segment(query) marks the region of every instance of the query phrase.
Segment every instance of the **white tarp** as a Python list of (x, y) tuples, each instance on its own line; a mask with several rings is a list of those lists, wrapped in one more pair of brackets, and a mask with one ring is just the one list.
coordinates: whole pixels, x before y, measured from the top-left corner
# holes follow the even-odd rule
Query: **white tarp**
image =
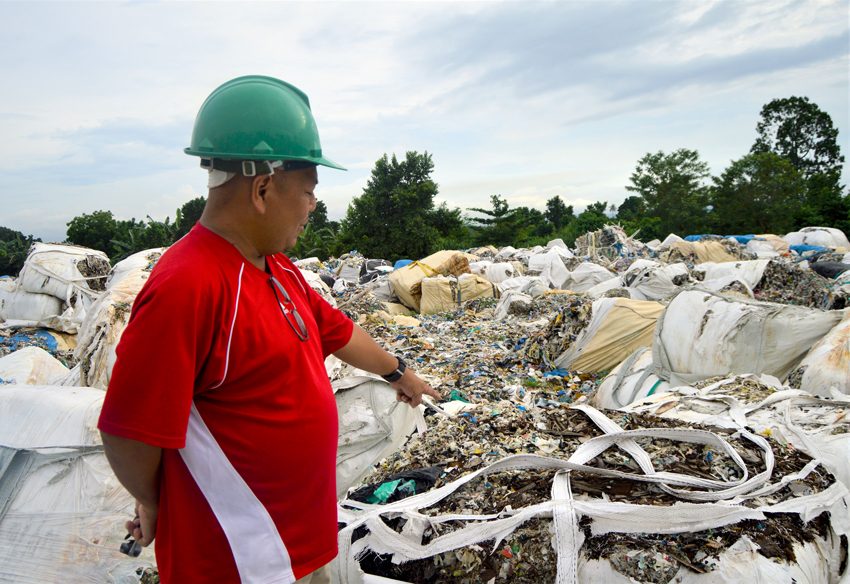
[(772, 258), (777, 257), (781, 254), (776, 250), (771, 242), (761, 239), (756, 238), (749, 241), (746, 245), (746, 250), (751, 253), (755, 254), (759, 258)]
[(848, 316), (817, 343), (812, 348), (797, 368), (789, 376), (789, 380), (799, 381), (795, 386), (811, 394), (826, 397), (832, 397), (836, 392), (840, 394), (850, 394), (850, 316)]
[(617, 277), (616, 274), (597, 264), (589, 262), (583, 262), (576, 267), (573, 271), (569, 272), (566, 280), (561, 287), (577, 292), (586, 292), (596, 285), (600, 283)]
[(606, 376), (591, 397), (590, 402), (594, 407), (612, 409), (618, 409), (651, 395), (668, 392), (670, 385), (654, 374), (652, 366), (652, 354), (650, 348), (644, 347), (638, 349)]
[(810, 348), (842, 319), (844, 311), (824, 311), (802, 307), (734, 299), (696, 289), (682, 292), (673, 299), (658, 322), (653, 343), (653, 362), (659, 376), (675, 385), (685, 385), (711, 377), (747, 373), (765, 373), (783, 378), (797, 365)]
[(115, 478), (104, 455), (96, 425), (105, 392), (88, 388), (0, 385), (0, 475), (0, 582), (31, 584), (51, 582), (100, 582), (137, 583), (136, 568), (153, 566), (153, 550), (145, 550), (139, 558), (131, 558), (118, 552), (125, 533), (124, 523), (133, 516), (135, 502)]
[(52, 385), (57, 384), (67, 377), (69, 370), (59, 361), (42, 348), (29, 345), (0, 358), (0, 384), (41, 385)]
[(414, 408), (396, 399), (396, 391), (385, 381), (369, 377), (347, 377), (333, 383), (339, 418), (339, 440), (337, 454), (337, 497), (341, 498), (368, 473), (377, 462), (399, 449), (418, 425), (424, 431), (423, 406)]

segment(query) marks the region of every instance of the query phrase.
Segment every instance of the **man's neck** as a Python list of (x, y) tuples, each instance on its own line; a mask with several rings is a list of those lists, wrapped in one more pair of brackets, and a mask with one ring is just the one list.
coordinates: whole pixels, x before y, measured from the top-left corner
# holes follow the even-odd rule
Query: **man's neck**
[(238, 231), (226, 224), (220, 224), (215, 221), (202, 216), (199, 222), (203, 226), (224, 239), (234, 246), (246, 260), (259, 269), (265, 271), (266, 267), (266, 263), (265, 256), (259, 253), (255, 245), (252, 244), (248, 238)]

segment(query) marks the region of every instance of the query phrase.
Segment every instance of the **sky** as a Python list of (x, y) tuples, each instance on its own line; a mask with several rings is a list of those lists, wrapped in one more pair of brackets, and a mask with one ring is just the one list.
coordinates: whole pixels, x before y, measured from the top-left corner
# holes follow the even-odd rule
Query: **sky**
[(108, 209), (119, 219), (165, 218), (190, 199), (206, 194), (206, 173), (186, 154), (196, 112), (208, 94), (227, 79), (248, 74), (270, 75), (293, 83), (309, 96), (325, 155), (347, 167), (347, 172), (322, 168), (317, 196), (326, 203), (330, 219), (342, 219), (351, 200), (362, 193), (376, 159), (413, 150), (432, 154), (439, 201), (458, 208), (490, 207), (490, 195), (501, 194), (511, 207), (523, 205), (544, 210), (546, 200), (557, 195), (578, 210), (598, 200), (619, 205), (630, 193), (625, 189), (639, 159), (649, 152), (694, 148), (716, 176), (751, 148), (761, 107), (777, 97), (806, 96), (829, 114), (838, 130), (842, 153), (850, 158), (850, 4), (845, 0), (733, 0), (532, 1), (510, 2), (0, 2), (4, 32), (0, 39), (0, 224), (49, 241), (63, 241), (67, 222), (79, 214)]

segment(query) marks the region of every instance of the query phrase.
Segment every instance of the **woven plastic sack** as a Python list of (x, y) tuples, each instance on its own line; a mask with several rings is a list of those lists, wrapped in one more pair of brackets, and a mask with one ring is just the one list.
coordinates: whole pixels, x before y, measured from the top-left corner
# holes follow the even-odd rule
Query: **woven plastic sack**
[(389, 279), (395, 293), (403, 304), (416, 311), (420, 311), (421, 289), (421, 283), (424, 278), (440, 275), (458, 275), (470, 272), (468, 259), (463, 253), (456, 251), (440, 251), (419, 261), (415, 261), (391, 273)]
[(748, 373), (760, 374), (765, 373), (782, 379), (799, 363), (812, 346), (843, 318), (843, 311), (826, 311), (771, 303), (732, 299), (710, 292), (689, 290), (681, 293), (672, 300), (659, 320), (653, 344), (653, 362), (659, 376), (675, 385), (685, 385), (711, 377)]
[(634, 402), (655, 394), (666, 393), (670, 388), (670, 384), (659, 378), (654, 372), (652, 365), (652, 354), (650, 348), (642, 347), (633, 353), (606, 376), (591, 397), (590, 402), (594, 407), (610, 409), (620, 409)]
[(826, 397), (831, 397), (837, 393), (846, 395), (850, 394), (850, 316), (848, 316), (825, 336), (813, 346), (801, 363), (788, 377), (789, 384), (793, 387), (801, 389), (811, 394)]

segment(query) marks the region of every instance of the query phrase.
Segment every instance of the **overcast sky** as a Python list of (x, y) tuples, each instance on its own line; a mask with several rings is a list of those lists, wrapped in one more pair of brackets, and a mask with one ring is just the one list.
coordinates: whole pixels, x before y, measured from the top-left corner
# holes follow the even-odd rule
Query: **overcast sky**
[(489, 207), (490, 194), (503, 194), (510, 204), (544, 208), (546, 199), (558, 195), (578, 209), (597, 200), (620, 203), (637, 160), (648, 152), (695, 148), (716, 174), (750, 149), (761, 107), (775, 97), (807, 96), (833, 117), (844, 156), (850, 155), (848, 76), (850, 47), (848, 1), (593, 1), (547, 2), (313, 2), (307, 3), (1, 2), (0, 10), (4, 31), (0, 39), (0, 224), (48, 240), (64, 240), (66, 222), (77, 215), (107, 208), (120, 218), (171, 217), (181, 204), (205, 192), (206, 178), (195, 158), (184, 155), (198, 108), (212, 89), (236, 75), (264, 74), (286, 79), (309, 94), (325, 155), (349, 168), (348, 172), (321, 169), (318, 196), (327, 203), (331, 219), (342, 218), (351, 199), (361, 193), (374, 163), (382, 154), (429, 151), (433, 156), (440, 198), (453, 207)]

